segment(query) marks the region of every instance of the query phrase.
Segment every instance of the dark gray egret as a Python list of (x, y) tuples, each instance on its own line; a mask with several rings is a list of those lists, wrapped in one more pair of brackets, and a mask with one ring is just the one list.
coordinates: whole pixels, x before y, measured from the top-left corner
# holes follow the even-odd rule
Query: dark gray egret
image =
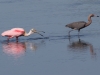
[(82, 21), (74, 22), (66, 25), (65, 27), (68, 27), (72, 29), (68, 32), (68, 33), (70, 37), (70, 32), (74, 30), (78, 30), (78, 36), (80, 31), (80, 30), (88, 26), (92, 23), (92, 21), (91, 17), (100, 17), (93, 14), (90, 14), (88, 17), (88, 22)]

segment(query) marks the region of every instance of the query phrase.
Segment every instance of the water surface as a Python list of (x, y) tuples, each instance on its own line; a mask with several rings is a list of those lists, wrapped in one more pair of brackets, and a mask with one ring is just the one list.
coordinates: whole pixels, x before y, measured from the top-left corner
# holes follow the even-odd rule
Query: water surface
[(0, 31), (1, 33), (6, 30), (16, 27), (20, 27), (24, 28), (27, 32), (32, 28), (34, 28), (39, 31), (44, 31), (47, 33), (43, 33), (44, 37), (41, 36), (37, 34), (32, 35), (28, 37), (20, 37), (18, 42), (15, 41), (15, 37), (8, 42), (6, 41), (6, 37), (0, 37), (0, 60), (1, 58), (0, 67), (0, 75), (51, 75), (97, 75), (100, 73), (99, 69), (100, 69), (99, 63), (100, 65), (100, 44), (99, 40), (100, 36), (100, 28), (99, 26), (100, 22), (100, 18), (96, 18), (96, 17), (92, 18), (93, 21), (91, 25), (84, 29), (80, 31), (80, 38), (78, 38), (77, 33), (77, 31), (75, 31), (71, 32), (71, 36), (69, 39), (68, 34), (69, 28), (65, 28), (65, 25), (70, 23), (72, 22), (79, 21), (84, 20), (82, 21), (87, 21), (87, 16), (92, 13), (100, 16), (100, 12), (99, 7), (100, 1), (98, 0), (79, 0), (73, 0), (75, 1), (69, 0), (1, 0), (0, 3), (0, 29), (1, 27)]

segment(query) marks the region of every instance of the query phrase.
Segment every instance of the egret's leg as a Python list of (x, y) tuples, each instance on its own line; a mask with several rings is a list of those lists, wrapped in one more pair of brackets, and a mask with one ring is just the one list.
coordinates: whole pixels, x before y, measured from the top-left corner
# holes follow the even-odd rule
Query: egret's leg
[(68, 32), (70, 38), (70, 32), (74, 30), (73, 29)]
[(79, 33), (80, 35), (80, 30), (78, 30), (78, 36), (80, 39)]

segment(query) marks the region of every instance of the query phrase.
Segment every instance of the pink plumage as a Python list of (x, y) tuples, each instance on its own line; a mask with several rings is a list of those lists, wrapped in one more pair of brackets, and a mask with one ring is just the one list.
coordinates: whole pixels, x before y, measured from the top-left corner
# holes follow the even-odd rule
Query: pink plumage
[(17, 39), (19, 36), (23, 36), (25, 32), (26, 31), (22, 28), (13, 28), (10, 30), (5, 31), (0, 35), (8, 37), (8, 41), (10, 38), (16, 37)]
[[(7, 37), (8, 37), (8, 42), (10, 38), (12, 38), (16, 37), (16, 41), (18, 41), (18, 37), (23, 36), (28, 36), (34, 33), (38, 33), (39, 35), (44, 36), (38, 32), (36, 31), (38, 30), (32, 29), (27, 33), (23, 28), (12, 28), (12, 29), (5, 31), (0, 35)], [(41, 32), (45, 33), (42, 31), (41, 31)]]

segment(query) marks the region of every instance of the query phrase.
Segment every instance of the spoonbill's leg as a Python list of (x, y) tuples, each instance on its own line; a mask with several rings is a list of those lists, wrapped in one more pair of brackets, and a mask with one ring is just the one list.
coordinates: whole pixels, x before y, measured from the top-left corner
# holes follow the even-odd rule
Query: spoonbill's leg
[(6, 39), (9, 40), (9, 37)]
[(16, 37), (16, 42), (18, 42), (18, 37)]
[(9, 42), (10, 37), (8, 37), (7, 40)]

